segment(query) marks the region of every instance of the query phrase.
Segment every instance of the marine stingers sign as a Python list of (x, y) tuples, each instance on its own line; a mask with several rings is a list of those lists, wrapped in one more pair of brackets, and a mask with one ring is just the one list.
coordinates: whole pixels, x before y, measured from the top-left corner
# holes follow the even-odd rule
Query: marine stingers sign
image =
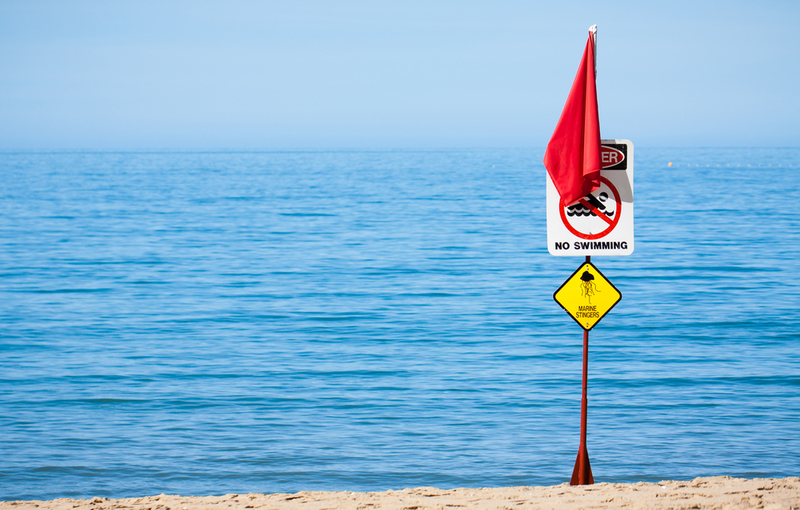
[(633, 172), (634, 168), (633, 145), (629, 140), (601, 140), (601, 158), (603, 163), (600, 188), (572, 204), (563, 205), (556, 188), (547, 174), (547, 240), (549, 253), (558, 256), (628, 255), (634, 250), (633, 219)]
[(553, 295), (556, 302), (585, 330), (590, 330), (620, 301), (622, 296), (619, 290), (591, 263), (587, 262), (581, 265), (570, 277)]

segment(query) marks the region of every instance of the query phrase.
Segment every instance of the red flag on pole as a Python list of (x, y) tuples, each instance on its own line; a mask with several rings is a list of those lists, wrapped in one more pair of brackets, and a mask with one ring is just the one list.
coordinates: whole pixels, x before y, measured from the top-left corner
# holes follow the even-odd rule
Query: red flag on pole
[(595, 47), (596, 25), (590, 28), (590, 33), (579, 68), (560, 118), (546, 149), (544, 159), (544, 164), (561, 198), (564, 205), (570, 205), (599, 187), (599, 180), (601, 167), (600, 150), (600, 132), (595, 77)]

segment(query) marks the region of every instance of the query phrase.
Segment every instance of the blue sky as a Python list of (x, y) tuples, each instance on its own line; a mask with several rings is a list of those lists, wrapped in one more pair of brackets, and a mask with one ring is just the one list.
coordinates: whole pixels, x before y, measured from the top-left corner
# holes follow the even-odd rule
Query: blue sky
[(637, 146), (800, 146), (800, 1), (651, 2), (417, 1), (168, 1), (54, 1), (0, 0), (0, 149), (211, 149), (544, 147), (556, 123), (578, 65), (590, 25), (598, 24), (598, 90), (602, 136), (632, 139)]

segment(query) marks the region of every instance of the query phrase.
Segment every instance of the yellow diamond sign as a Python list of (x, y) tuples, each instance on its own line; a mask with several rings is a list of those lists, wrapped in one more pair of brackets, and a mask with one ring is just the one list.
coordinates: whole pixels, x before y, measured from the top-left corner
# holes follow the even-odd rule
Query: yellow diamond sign
[(570, 277), (553, 295), (556, 302), (585, 330), (591, 330), (620, 300), (622, 296), (619, 290), (590, 262), (586, 262), (577, 269)]

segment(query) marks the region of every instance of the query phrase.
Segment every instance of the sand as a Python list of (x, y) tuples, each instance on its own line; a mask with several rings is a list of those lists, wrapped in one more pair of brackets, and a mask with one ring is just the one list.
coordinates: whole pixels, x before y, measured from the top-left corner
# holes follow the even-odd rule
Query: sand
[(0, 502), (0, 510), (74, 510), (242, 510), (247, 509), (336, 510), (419, 510), (432, 509), (449, 510), (472, 509), (593, 509), (733, 509), (752, 508), (800, 510), (800, 478), (768, 479), (739, 479), (728, 477), (710, 477), (684, 481), (666, 481), (658, 483), (637, 483), (629, 484), (603, 483), (587, 486), (572, 487), (567, 484), (547, 487), (520, 487), (441, 490), (427, 487), (380, 492), (300, 492), (293, 494), (230, 494), (222, 496), (190, 497), (171, 495), (116, 499), (96, 498), (89, 500), (61, 499), (46, 501), (22, 501)]

